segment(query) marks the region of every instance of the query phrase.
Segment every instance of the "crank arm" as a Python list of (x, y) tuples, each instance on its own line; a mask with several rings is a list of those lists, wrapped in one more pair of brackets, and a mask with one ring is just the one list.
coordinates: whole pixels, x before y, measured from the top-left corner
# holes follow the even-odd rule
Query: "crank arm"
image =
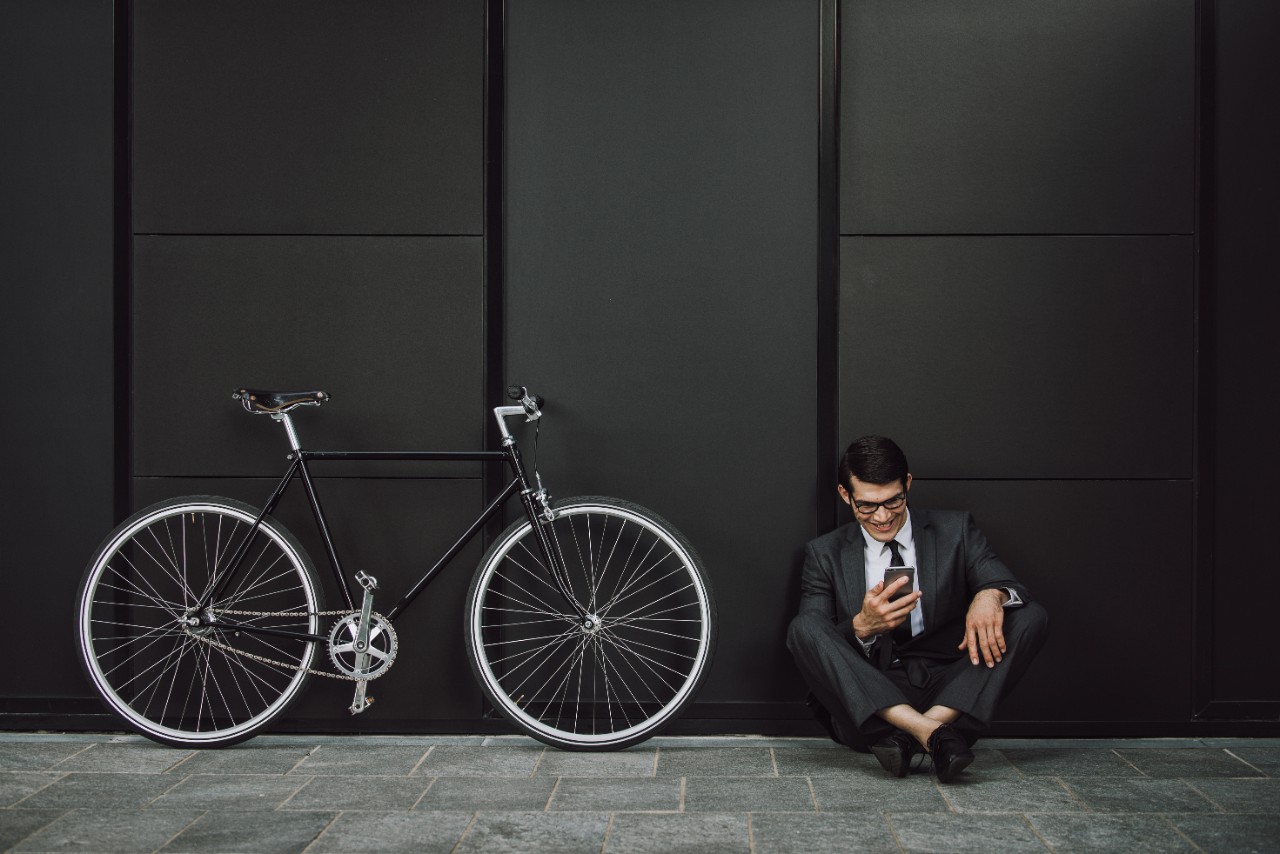
[(367, 680), (357, 680), (353, 700), (349, 710), (352, 715), (360, 714), (373, 704), (375, 698), (366, 696), (367, 684)]

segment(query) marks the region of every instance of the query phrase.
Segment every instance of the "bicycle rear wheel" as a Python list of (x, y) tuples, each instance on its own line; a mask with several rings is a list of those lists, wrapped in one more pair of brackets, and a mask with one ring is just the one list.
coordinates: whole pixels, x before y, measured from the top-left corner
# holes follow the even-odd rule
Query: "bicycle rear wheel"
[(259, 512), (245, 503), (208, 495), (167, 500), (141, 511), (120, 525), (107, 539), (87, 568), (79, 593), (77, 630), (82, 663), (91, 682), (109, 707), (139, 733), (165, 744), (188, 747), (220, 747), (246, 740), (284, 710), (301, 691), (316, 655), (315, 642), (220, 628), (216, 618), (224, 609), (260, 613), (226, 617), (236, 623), (317, 634), (323, 597), (309, 559), (294, 537), (276, 521), (265, 518), (234, 576), (212, 604), (213, 625), (190, 626), (198, 600), (221, 579)]
[(551, 575), (529, 521), (515, 522), (489, 547), (473, 579), (468, 598), (467, 649), (477, 680), (493, 705), (520, 729), (546, 743), (569, 750), (609, 750), (625, 748), (651, 737), (673, 720), (692, 698), (708, 669), (715, 642), (715, 604), (701, 561), (682, 535), (653, 512), (619, 499), (584, 496), (554, 503), (557, 519), (544, 528), (568, 575), (565, 582), (588, 615), (583, 620), (564, 598)]

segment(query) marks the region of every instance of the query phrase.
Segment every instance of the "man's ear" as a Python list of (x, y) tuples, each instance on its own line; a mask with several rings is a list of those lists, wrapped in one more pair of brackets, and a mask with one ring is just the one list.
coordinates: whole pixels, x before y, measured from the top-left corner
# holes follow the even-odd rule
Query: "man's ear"
[(908, 493), (912, 482), (912, 477), (909, 472), (906, 476), (904, 484), (904, 493)]
[(851, 504), (851, 497), (846, 489), (843, 485), (838, 485), (837, 490), (843, 502), (847, 504)]

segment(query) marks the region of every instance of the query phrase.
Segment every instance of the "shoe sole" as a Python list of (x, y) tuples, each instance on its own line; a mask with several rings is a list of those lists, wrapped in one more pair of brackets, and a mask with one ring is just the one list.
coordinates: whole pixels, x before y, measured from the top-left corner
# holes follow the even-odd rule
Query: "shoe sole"
[(905, 777), (910, 763), (909, 760), (903, 761), (901, 753), (898, 749), (880, 748), (873, 746), (871, 751), (884, 769), (893, 776), (900, 778)]
[(946, 769), (944, 774), (943, 769), (938, 769), (937, 774), (939, 782), (948, 783), (954, 780), (973, 760), (974, 756), (970, 754), (966, 756), (956, 756)]

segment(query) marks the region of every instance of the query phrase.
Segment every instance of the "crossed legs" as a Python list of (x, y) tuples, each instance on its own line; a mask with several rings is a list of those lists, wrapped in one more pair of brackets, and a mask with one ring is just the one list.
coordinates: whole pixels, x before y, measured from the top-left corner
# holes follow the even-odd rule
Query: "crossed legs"
[(930, 666), (927, 685), (911, 685), (903, 669), (880, 671), (850, 644), (827, 618), (815, 613), (800, 613), (789, 626), (787, 643), (808, 686), (831, 719), (833, 734), (843, 743), (862, 752), (898, 728), (908, 733), (922, 745), (928, 745), (929, 737), (941, 724), (954, 724), (970, 741), (987, 726), (1001, 697), (1005, 696), (1019, 681), (1042, 644), (1047, 632), (1047, 612), (1034, 602), (1005, 613), (1006, 654), (994, 668), (971, 664), (967, 658)]

